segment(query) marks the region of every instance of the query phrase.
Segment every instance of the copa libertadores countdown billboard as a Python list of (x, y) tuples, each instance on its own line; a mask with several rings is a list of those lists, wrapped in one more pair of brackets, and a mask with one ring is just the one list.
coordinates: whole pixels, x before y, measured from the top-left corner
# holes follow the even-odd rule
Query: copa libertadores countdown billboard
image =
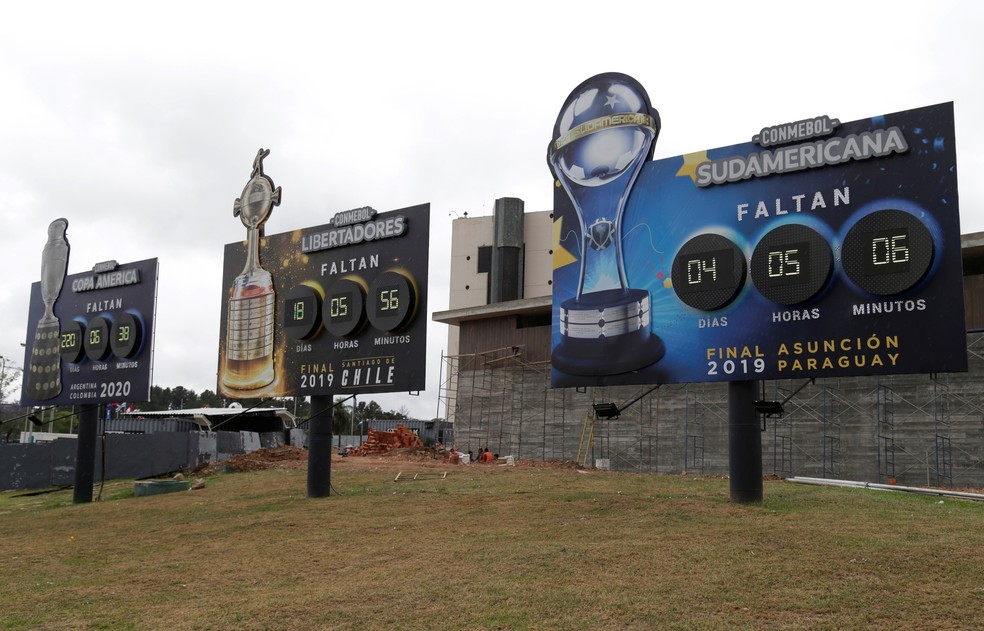
[(326, 224), (262, 238), (255, 234), (243, 242), (230, 244), (225, 247), (223, 314), (220, 330), (219, 392), (226, 397), (241, 398), (420, 391), (425, 388), (429, 203), (388, 212), (378, 212), (368, 206), (338, 213)]
[(557, 118), (547, 160), (556, 179), (553, 305), (553, 386), (634, 384), (966, 371), (967, 365), (952, 102), (847, 122), (824, 115), (767, 127), (755, 132), (752, 142), (651, 161), (661, 122), (643, 87), (626, 75), (610, 73), (590, 78), (571, 93)]

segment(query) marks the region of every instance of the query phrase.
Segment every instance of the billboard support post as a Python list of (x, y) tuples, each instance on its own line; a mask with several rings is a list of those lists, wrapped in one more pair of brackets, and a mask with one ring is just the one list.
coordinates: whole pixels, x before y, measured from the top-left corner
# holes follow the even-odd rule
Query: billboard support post
[(308, 460), (307, 497), (311, 498), (326, 497), (330, 495), (332, 425), (333, 415), (333, 397), (329, 395), (313, 395), (311, 399), (311, 405), (312, 415), (309, 422), (308, 435)]
[(85, 404), (80, 407), (76, 462), (73, 495), (73, 504), (88, 503), (92, 502), (95, 465), (95, 454), (98, 432), (100, 404)]
[(733, 381), (728, 383), (730, 500), (734, 503), (762, 503), (763, 497), (761, 431), (755, 401), (758, 381)]

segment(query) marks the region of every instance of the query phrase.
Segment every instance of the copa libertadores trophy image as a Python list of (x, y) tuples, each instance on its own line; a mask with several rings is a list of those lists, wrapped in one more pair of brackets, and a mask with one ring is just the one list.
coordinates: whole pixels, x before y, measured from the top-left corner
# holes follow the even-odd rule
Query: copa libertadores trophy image
[(557, 118), (547, 153), (549, 167), (570, 198), (580, 223), (580, 270), (576, 296), (562, 302), (559, 309), (561, 341), (553, 350), (552, 361), (555, 368), (573, 375), (608, 375), (636, 370), (658, 361), (666, 353), (662, 340), (651, 331), (651, 300), (648, 290), (629, 288), (624, 265), (621, 234), (622, 217), (633, 186), (644, 163), (650, 158), (660, 130), (659, 114), (651, 105), (647, 94), (640, 84), (629, 76), (618, 73), (605, 73), (586, 80), (568, 96)]
[(32, 349), (26, 374), (26, 389), (28, 396), (41, 400), (54, 399), (61, 391), (61, 360), (59, 343), (60, 335), (60, 323), (54, 312), (54, 307), (62, 288), (67, 270), (70, 248), (66, 235), (68, 219), (60, 218), (53, 221), (48, 228), (48, 237), (42, 253), (41, 274), (41, 295), (44, 306), (44, 313), (36, 325)]
[(247, 255), (244, 270), (235, 280), (228, 299), (225, 363), (222, 376), (222, 385), (239, 390), (252, 390), (269, 384), (275, 379), (274, 360), (274, 338), (275, 296), (272, 275), (260, 265), (259, 247), (263, 232), (263, 225), (272, 211), (281, 202), (281, 191), (263, 171), (263, 160), (271, 151), (260, 148), (254, 160), (251, 177), (239, 198), (234, 202), (233, 216), (239, 216), (247, 231)]

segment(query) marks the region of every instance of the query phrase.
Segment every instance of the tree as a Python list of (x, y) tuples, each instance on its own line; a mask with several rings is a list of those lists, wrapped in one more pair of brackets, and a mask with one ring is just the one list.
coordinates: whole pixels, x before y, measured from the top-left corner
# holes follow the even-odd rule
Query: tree
[(23, 372), (21, 368), (11, 365), (9, 360), (4, 357), (0, 357), (0, 404), (6, 402), (8, 398), (16, 399), (16, 391), (21, 382), (21, 378)]
[(353, 424), (351, 410), (351, 406), (346, 405), (344, 396), (335, 399), (335, 405), (332, 412), (332, 430), (335, 435), (349, 434), (353, 433), (352, 428)]
[(206, 389), (199, 396), (200, 407), (207, 407), (218, 408), (225, 407), (225, 404), (222, 398), (210, 390)]
[(369, 401), (360, 401), (357, 406), (357, 412), (359, 418), (366, 421), (386, 418), (385, 414), (377, 402), (371, 400)]

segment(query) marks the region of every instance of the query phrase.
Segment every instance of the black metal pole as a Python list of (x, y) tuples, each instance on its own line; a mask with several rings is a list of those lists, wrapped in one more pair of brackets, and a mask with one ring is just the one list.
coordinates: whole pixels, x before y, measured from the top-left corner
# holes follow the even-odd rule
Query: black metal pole
[(754, 404), (758, 386), (756, 381), (729, 382), (729, 448), (730, 498), (732, 502), (743, 503), (760, 503), (763, 499), (761, 432), (757, 410)]
[(317, 395), (311, 397), (311, 417), (308, 428), (308, 463), (307, 494), (308, 498), (326, 497), (330, 496), (331, 454), (333, 403), (332, 396)]
[(100, 404), (87, 404), (80, 406), (74, 488), (73, 493), (73, 503), (88, 503), (92, 501), (95, 466), (95, 455), (98, 433)]

